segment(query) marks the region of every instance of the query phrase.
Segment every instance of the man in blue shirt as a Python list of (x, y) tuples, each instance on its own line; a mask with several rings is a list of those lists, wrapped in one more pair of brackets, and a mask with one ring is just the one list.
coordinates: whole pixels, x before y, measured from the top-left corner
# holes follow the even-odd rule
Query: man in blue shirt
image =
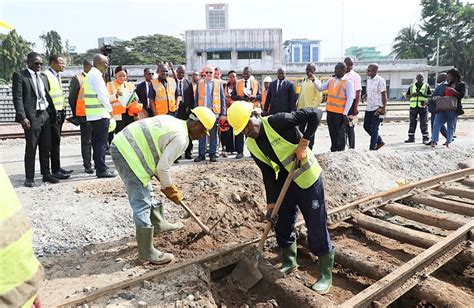
[[(215, 68), (208, 64), (205, 69), (206, 78), (200, 81), (197, 87), (195, 98), (196, 106), (204, 106), (209, 108), (216, 114), (216, 119), (218, 118), (222, 121), (226, 121), (226, 110), (224, 89), (220, 80), (213, 78)], [(216, 162), (217, 140), (217, 126), (214, 124), (214, 128), (209, 132), (210, 138), (209, 157), (211, 162)], [(205, 161), (206, 143), (206, 135), (199, 140), (199, 155), (193, 160), (196, 162)]]

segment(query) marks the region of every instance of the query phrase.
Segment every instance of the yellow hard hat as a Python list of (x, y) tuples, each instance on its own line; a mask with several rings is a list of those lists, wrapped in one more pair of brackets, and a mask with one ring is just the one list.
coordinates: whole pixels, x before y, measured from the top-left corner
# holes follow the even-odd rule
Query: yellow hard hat
[(114, 131), (116, 127), (116, 120), (113, 118), (111, 118), (109, 122), (109, 126), (108, 131), (109, 133)]
[(229, 123), (233, 128), (234, 135), (238, 135), (244, 130), (248, 123), (250, 119), (252, 112), (253, 108), (253, 104), (243, 101), (234, 101), (227, 111), (227, 119)]
[(194, 114), (207, 130), (208, 131), (213, 130), (211, 129), (215, 126), (216, 120), (216, 116), (212, 110), (207, 107), (201, 106), (199, 106), (191, 110), (193, 114)]

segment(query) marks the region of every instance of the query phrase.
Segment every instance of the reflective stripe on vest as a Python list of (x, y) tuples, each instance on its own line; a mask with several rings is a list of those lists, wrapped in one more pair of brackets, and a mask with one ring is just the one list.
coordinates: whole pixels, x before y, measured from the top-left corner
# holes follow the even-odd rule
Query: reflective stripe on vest
[(154, 175), (156, 171), (156, 167), (158, 163), (161, 152), (159, 148), (159, 141), (160, 137), (167, 133), (175, 131), (188, 135), (186, 121), (180, 120), (168, 115), (157, 116), (143, 119), (130, 124), (114, 137), (113, 142), (137, 177), (146, 186)]
[(30, 308), (37, 294), (44, 272), (42, 267), (36, 258), (33, 251), (31, 226), (6, 173), (2, 166), (0, 166), (0, 234), (2, 234), (0, 241), (0, 262), (1, 266), (0, 275), (0, 307), (26, 307)]
[(345, 87), (348, 81), (339, 79), (337, 86), (335, 88), (334, 86), (336, 79), (332, 78), (329, 82), (327, 99), (326, 104), (326, 111), (335, 112), (333, 113), (343, 114), (347, 98), (344, 92)]
[(64, 110), (66, 106), (65, 103), (65, 97), (61, 86), (57, 77), (53, 75), (53, 73), (49, 70), (44, 71), (44, 72), (48, 79), (50, 87), (49, 92), (49, 94), (53, 102), (56, 111)]
[(76, 116), (84, 116), (86, 115), (85, 110), (85, 98), (84, 81), (84, 77), (85, 79), (84, 73), (80, 72), (82, 73), (77, 74), (76, 76), (78, 80), (80, 87), (76, 101)]
[[(294, 152), (297, 146), (287, 141), (274, 130), (268, 122), (268, 117), (264, 117), (262, 120), (263, 127), (266, 135), (274, 151), (281, 163), (289, 173), (292, 166), (294, 158)], [(316, 182), (320, 175), (322, 170), (312, 152), (308, 147), (307, 149), (307, 156), (303, 161), (300, 168), (298, 168), (295, 174), (294, 181), (300, 188), (307, 189)], [(258, 146), (255, 140), (251, 138), (246, 138), (246, 144), (248, 149), (256, 158), (270, 166), (275, 172), (276, 179), (277, 177), (278, 179), (279, 165), (272, 161), (269, 157), (264, 154)]]
[[(120, 100), (116, 99), (110, 101), (113, 109), (112, 114), (114, 115), (118, 115), (122, 114), (126, 112), (126, 107), (123, 106)], [(115, 94), (120, 86), (116, 81), (112, 81), (107, 83), (107, 88), (110, 96), (111, 95), (115, 95)], [(134, 88), (133, 84), (129, 83), (130, 82), (125, 82), (124, 84), (124, 88), (131, 92), (133, 92)]]
[(176, 90), (176, 83), (174, 79), (167, 77), (167, 85), (166, 90), (162, 83), (157, 79), (152, 79), (152, 85), (155, 92), (155, 100), (154, 102), (156, 115), (165, 115), (171, 112), (175, 112), (176, 110), (175, 94)]
[[(410, 99), (410, 108), (415, 108), (417, 107), (424, 108), (424, 102), (428, 99), (427, 97), (417, 96), (411, 96)], [(424, 83), (420, 89), (420, 91), (423, 95), (427, 95), (428, 89), (428, 84)], [(412, 95), (413, 94), (417, 92), (417, 90), (416, 83), (414, 83), (411, 87), (410, 91)]]
[(105, 108), (100, 101), (96, 92), (91, 88), (88, 76), (86, 75), (84, 79), (84, 92), (85, 108), (85, 112), (86, 116), (101, 116), (105, 114), (103, 113), (107, 113), (107, 112)]
[[(212, 108), (212, 111), (216, 114), (220, 114), (221, 112), (221, 106), (220, 89), (220, 85), (221, 85), (219, 80), (214, 79), (213, 82)], [(207, 88), (206, 80), (200, 80), (198, 86), (198, 91), (199, 95), (198, 100), (198, 106), (205, 106), (205, 102), (204, 101), (206, 97), (206, 86)]]

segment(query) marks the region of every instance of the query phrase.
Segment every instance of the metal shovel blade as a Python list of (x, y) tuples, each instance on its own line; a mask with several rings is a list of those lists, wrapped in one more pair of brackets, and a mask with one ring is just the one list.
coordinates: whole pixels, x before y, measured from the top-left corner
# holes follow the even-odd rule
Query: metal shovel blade
[(251, 288), (259, 282), (263, 278), (262, 274), (258, 268), (258, 262), (260, 257), (260, 253), (254, 249), (252, 250), (248, 250), (236, 266), (230, 275), (233, 280), (240, 285), (243, 289), (247, 290)]

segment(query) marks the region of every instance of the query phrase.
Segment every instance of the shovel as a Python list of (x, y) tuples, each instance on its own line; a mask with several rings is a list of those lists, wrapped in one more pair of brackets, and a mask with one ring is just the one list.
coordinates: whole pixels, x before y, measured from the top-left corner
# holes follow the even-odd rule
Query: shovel
[[(256, 251), (248, 251), (248, 254), (242, 258), (234, 269), (231, 274), (232, 279), (239, 284), (246, 290), (248, 290), (260, 281), (263, 277), (258, 268), (258, 261), (263, 254), (264, 244), (273, 225), (273, 221), (268, 221), (265, 226), (263, 234), (257, 246)], [(299, 162), (295, 158), (291, 169), (284, 183), (272, 212), (270, 220), (273, 220), (277, 215), (280, 207), (284, 199), (288, 189), (294, 177)]]

